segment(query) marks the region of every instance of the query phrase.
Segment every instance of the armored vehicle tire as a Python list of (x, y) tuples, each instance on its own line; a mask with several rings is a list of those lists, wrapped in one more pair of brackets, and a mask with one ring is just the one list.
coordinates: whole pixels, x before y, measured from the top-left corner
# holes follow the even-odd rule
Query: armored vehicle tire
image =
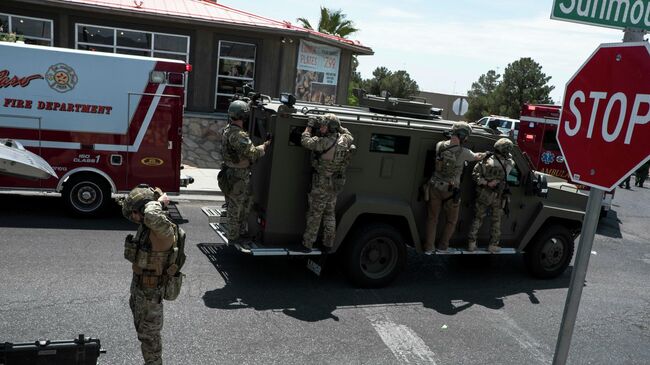
[(343, 257), (343, 263), (346, 270), (348, 279), (358, 287), (379, 287), (384, 286), (394, 279), (403, 268), (406, 260), (406, 250), (403, 238), (399, 231), (390, 225), (377, 223), (362, 226), (352, 233), (346, 244), (346, 248)]
[(89, 217), (96, 216), (103, 212), (109, 204), (111, 200), (111, 191), (107, 182), (101, 177), (91, 174), (83, 174), (79, 175), (73, 175), (64, 185), (62, 195), (66, 206), (73, 215), (84, 217)]
[(525, 250), (524, 256), (527, 268), (531, 275), (537, 278), (544, 279), (554, 278), (563, 273), (568, 266), (574, 253), (574, 243), (571, 233), (567, 228), (558, 225), (554, 225), (546, 228), (539, 232), (533, 240)]

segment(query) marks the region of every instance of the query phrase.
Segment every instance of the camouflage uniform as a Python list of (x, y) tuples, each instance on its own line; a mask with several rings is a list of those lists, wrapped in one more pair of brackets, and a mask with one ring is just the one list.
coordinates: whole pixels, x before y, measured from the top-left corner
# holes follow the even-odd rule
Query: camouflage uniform
[(453, 199), (454, 189), (459, 189), (460, 185), (460, 178), (466, 161), (473, 161), (477, 159), (477, 155), (467, 148), (463, 147), (459, 145), (455, 146), (451, 145), (449, 141), (441, 141), (436, 144), (436, 154), (437, 156), (436, 167), (428, 185), (429, 192), (428, 213), (428, 218), (426, 226), (426, 236), (423, 249), (426, 252), (432, 252), (436, 236), (436, 231), (440, 210), (444, 210), (446, 219), (444, 229), (438, 245), (438, 249), (445, 250), (449, 248), (449, 241), (454, 231), (457, 222), (460, 206), (460, 197)]
[(226, 235), (229, 241), (235, 242), (243, 235), (247, 235), (247, 222), (251, 207), (253, 196), (250, 178), (252, 163), (265, 154), (264, 145), (254, 146), (246, 131), (237, 125), (230, 123), (223, 131), (222, 142), (223, 165), (218, 185), (224, 194), (227, 205), (227, 216)]
[[(353, 137), (349, 131), (342, 127), (338, 127), (338, 131), (329, 133), (325, 136), (314, 136), (306, 130), (302, 133), (301, 140), (302, 146), (312, 151), (312, 165), (313, 169), (311, 190), (308, 196), (308, 202), (309, 206), (306, 218), (306, 227), (303, 237), (303, 244), (306, 248), (311, 249), (316, 240), (321, 221), (323, 225), (323, 247), (331, 248), (334, 244), (336, 230), (335, 209), (337, 196), (343, 189), (345, 182), (345, 170), (349, 163), (352, 151), (355, 148), (353, 144)], [(336, 116), (326, 113), (325, 118)]]
[(151, 248), (146, 263), (143, 267), (137, 263), (132, 264), (133, 276), (130, 290), (131, 294), (129, 303), (133, 316), (134, 323), (141, 346), (142, 353), (146, 365), (155, 365), (162, 364), (162, 349), (161, 332), (163, 324), (163, 286), (162, 279), (163, 271), (168, 263), (176, 237), (175, 224), (171, 222), (162, 209), (161, 205), (157, 200), (145, 203), (143, 212), (144, 218), (138, 229), (135, 239), (143, 245)]
[[(475, 214), (468, 236), (468, 251), (474, 251), (476, 247), (477, 235), (488, 208), (491, 210), (491, 222), (490, 239), (488, 249), (493, 252), (498, 251), (501, 233), (502, 199), (503, 193), (506, 186), (506, 178), (514, 166), (514, 162), (510, 157), (509, 153), (505, 155), (497, 152), (475, 165), (473, 170), (472, 177), (476, 185), (476, 191)], [(487, 185), (491, 181), (497, 181), (498, 183), (493, 189)], [(508, 140), (504, 138), (498, 141)], [(505, 142), (511, 145), (513, 142)]]

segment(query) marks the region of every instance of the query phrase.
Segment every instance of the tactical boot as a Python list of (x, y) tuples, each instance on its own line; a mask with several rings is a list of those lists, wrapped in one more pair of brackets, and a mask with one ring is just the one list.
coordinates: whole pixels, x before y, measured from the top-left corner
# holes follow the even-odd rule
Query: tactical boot
[(490, 244), (488, 247), (488, 251), (491, 253), (496, 253), (500, 251), (501, 247), (497, 244)]
[(472, 252), (476, 250), (477, 246), (476, 241), (469, 241), (467, 251), (468, 251)]

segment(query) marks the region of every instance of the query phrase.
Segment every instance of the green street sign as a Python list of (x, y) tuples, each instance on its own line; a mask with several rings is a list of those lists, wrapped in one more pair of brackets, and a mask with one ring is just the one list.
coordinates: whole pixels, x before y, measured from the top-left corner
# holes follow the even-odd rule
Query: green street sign
[(554, 19), (580, 23), (621, 29), (628, 28), (636, 28), (646, 30), (650, 30), (650, 0), (554, 0), (554, 2), (551, 18)]

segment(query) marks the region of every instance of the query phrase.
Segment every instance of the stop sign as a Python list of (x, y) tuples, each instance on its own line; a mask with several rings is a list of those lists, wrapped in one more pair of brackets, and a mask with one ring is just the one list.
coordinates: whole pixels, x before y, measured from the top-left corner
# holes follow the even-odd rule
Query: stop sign
[(559, 125), (557, 129), (557, 138), (571, 178), (575, 182), (610, 191), (629, 174), (650, 158), (650, 84), (650, 45), (646, 42), (629, 43), (601, 44), (567, 84)]

